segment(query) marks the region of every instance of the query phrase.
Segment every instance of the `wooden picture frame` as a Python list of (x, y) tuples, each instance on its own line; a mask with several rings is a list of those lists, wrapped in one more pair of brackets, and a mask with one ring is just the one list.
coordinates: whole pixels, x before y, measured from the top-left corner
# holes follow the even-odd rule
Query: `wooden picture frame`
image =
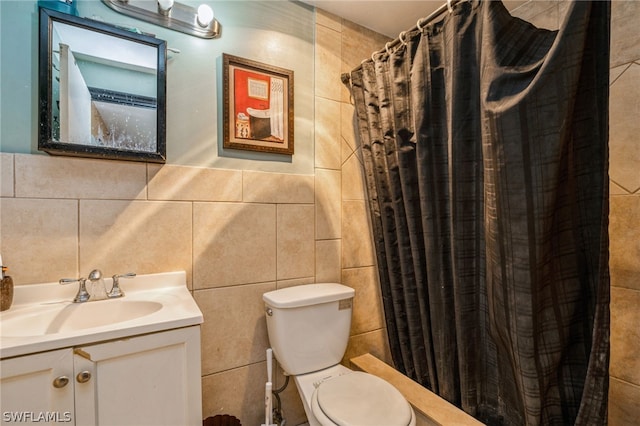
[(224, 123), (223, 148), (256, 151), (289, 155), (294, 155), (294, 93), (293, 71), (223, 53), (223, 107)]

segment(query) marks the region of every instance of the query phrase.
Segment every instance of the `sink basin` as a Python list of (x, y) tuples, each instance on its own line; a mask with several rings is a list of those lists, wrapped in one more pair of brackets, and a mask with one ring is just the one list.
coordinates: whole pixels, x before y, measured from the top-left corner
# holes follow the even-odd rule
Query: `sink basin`
[(64, 333), (104, 326), (117, 324), (149, 315), (161, 309), (163, 305), (159, 302), (134, 300), (113, 299), (100, 301), (80, 303), (59, 303), (40, 307), (32, 312), (24, 311), (9, 312), (2, 317), (1, 330), (3, 337), (9, 337), (38, 336), (59, 333)]
[[(185, 270), (141, 275), (126, 280), (125, 297), (80, 303), (72, 303), (78, 287), (60, 285), (58, 281), (14, 286), (14, 303), (10, 309), (0, 312), (0, 359), (34, 353), (141, 335), (201, 324), (204, 319), (188, 288)], [(104, 285), (111, 285), (111, 279), (107, 278)]]

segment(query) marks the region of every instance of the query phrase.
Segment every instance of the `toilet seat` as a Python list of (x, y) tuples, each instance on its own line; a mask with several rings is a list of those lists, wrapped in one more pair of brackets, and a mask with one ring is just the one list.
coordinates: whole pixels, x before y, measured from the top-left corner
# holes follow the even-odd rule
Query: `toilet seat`
[(345, 426), (406, 426), (412, 423), (413, 412), (409, 404), (399, 391), (389, 383), (371, 374), (356, 371), (334, 377), (318, 384), (312, 398), (312, 412), (322, 424)]

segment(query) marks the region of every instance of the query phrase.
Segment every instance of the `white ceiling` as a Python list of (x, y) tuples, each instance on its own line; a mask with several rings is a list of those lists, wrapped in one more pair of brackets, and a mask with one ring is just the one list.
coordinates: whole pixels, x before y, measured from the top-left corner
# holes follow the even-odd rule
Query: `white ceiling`
[[(447, 2), (442, 0), (314, 0), (308, 0), (304, 2), (312, 5), (392, 38), (396, 38), (400, 32), (410, 29), (415, 26), (418, 20), (426, 17)], [(504, 0), (506, 7), (511, 10), (527, 0)]]

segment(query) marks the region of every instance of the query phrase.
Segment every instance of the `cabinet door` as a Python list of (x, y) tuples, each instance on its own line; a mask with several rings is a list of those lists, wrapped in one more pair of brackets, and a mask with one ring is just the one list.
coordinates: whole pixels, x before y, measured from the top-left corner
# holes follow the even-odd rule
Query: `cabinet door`
[(76, 422), (84, 426), (99, 425), (137, 426), (150, 425), (158, 426), (202, 425), (200, 361), (200, 335), (199, 326), (185, 328), (76, 348), (74, 357)]
[(61, 423), (71, 425), (75, 424), (73, 413), (74, 409), (73, 370), (73, 357), (71, 348), (1, 360), (0, 396), (2, 416), (1, 425), (17, 424), (40, 425)]

